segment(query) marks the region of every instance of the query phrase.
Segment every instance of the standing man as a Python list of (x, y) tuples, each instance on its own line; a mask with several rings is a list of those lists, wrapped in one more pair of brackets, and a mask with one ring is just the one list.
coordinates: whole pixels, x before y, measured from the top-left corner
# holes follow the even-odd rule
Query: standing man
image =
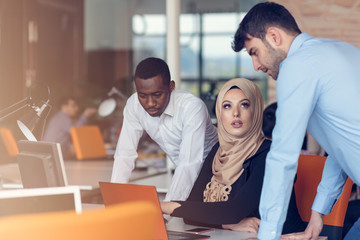
[(211, 122), (208, 111), (202, 100), (187, 92), (175, 89), (175, 82), (171, 80), (169, 69), (167, 65), (163, 60), (156, 58), (147, 58), (139, 63), (136, 69), (134, 78), (137, 92), (132, 95), (128, 100), (124, 109), (124, 119), (114, 158), (115, 158), (111, 181), (120, 183), (128, 182), (137, 156), (137, 149), (140, 138), (144, 131), (158, 144), (176, 166), (176, 168), (171, 185), (165, 198), (165, 201), (174, 200), (186, 200), (186, 199), (201, 168), (203, 161), (213, 146), (217, 141), (217, 133), (216, 129)]
[[(346, 178), (350, 177), (356, 184), (360, 185), (360, 78), (358, 69), (360, 61), (360, 50), (347, 43), (328, 39), (315, 38), (306, 33), (301, 33), (292, 15), (282, 6), (275, 3), (268, 2), (255, 5), (247, 14), (241, 23), (234, 37), (233, 48), (238, 53), (244, 46), (252, 59), (255, 70), (261, 70), (277, 81), (277, 97), (278, 107), (276, 113), (276, 123), (273, 133), (273, 142), (266, 160), (266, 168), (260, 206), (261, 221), (258, 238), (263, 239), (279, 239), (285, 217), (294, 178), (297, 168), (297, 163), (306, 128), (329, 155), (323, 171), (323, 176), (313, 205), (311, 218), (305, 233), (295, 237), (307, 239), (317, 239), (323, 225), (322, 218), (324, 214), (329, 214), (334, 204), (342, 191)], [(346, 239), (354, 239), (360, 236), (360, 220), (358, 220), (348, 234)]]
[(71, 96), (66, 96), (59, 100), (60, 109), (51, 119), (48, 124), (43, 138), (43, 141), (55, 142), (60, 143), (63, 154), (65, 158), (75, 158), (75, 150), (72, 143), (70, 133), (71, 128), (75, 126), (81, 126), (86, 125), (88, 118), (96, 113), (97, 109), (95, 108), (86, 108), (79, 118), (76, 119), (79, 109), (79, 107), (75, 97)]

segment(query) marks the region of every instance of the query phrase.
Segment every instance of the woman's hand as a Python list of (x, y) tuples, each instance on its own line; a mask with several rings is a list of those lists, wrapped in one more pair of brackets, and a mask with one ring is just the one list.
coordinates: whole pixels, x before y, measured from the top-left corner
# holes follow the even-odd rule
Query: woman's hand
[(221, 226), (225, 229), (229, 229), (235, 231), (244, 232), (248, 232), (257, 233), (259, 228), (260, 223), (260, 219), (259, 219), (255, 217), (249, 217), (251, 218), (246, 218), (242, 219), (239, 223), (235, 224), (224, 224)]
[(160, 205), (163, 213), (166, 214), (171, 215), (175, 209), (181, 206), (179, 203), (175, 202), (166, 202), (162, 201), (161, 203), (160, 201)]

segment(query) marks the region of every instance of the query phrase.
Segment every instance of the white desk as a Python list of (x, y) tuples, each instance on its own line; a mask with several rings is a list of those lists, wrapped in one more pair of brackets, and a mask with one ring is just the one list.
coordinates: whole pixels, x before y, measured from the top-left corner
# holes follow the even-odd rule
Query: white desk
[[(113, 160), (68, 160), (64, 162), (65, 166), (65, 170), (67, 177), (69, 185), (88, 185), (95, 189), (99, 188), (98, 181), (105, 181), (109, 182), (112, 174)], [(132, 183), (136, 184), (155, 185), (150, 182), (144, 179), (158, 176), (163, 175), (165, 176), (160, 177), (158, 181), (160, 188), (165, 191), (168, 187), (171, 180), (171, 176), (166, 174), (167, 170), (166, 169), (148, 168), (148, 170), (134, 170), (129, 181)], [(8, 164), (0, 165), (0, 177), (4, 184), (21, 184), (21, 178), (19, 169), (18, 164), (14, 163), (10, 163)]]
[[(211, 240), (212, 239), (220, 240), (227, 239), (225, 240), (234, 239), (246, 239), (251, 237), (255, 237), (258, 235), (254, 233), (238, 232), (229, 230), (215, 229), (215, 231), (202, 234), (205, 235), (209, 235)], [(180, 231), (184, 231), (198, 226), (189, 225), (184, 223), (182, 218), (180, 218), (172, 217), (166, 225), (166, 228), (169, 230)]]
[(167, 193), (167, 191), (170, 186), (173, 174), (169, 171), (162, 170), (165, 171), (160, 174), (154, 174), (145, 178), (140, 178), (131, 180), (130, 182), (131, 184), (144, 185), (151, 185), (156, 187), (158, 193)]
[[(210, 236), (210, 239), (223, 240), (241, 239), (256, 238), (257, 234), (256, 233), (240, 232), (233, 231), (229, 230), (215, 229), (215, 231), (202, 234)], [(197, 226), (189, 225), (184, 223), (182, 218), (172, 217), (167, 224), (166, 227), (169, 230), (180, 231), (182, 232), (192, 228), (199, 227)], [(328, 238), (323, 236), (318, 238), (320, 239), (318, 240), (327, 240)], [(301, 240), (305, 240), (303, 239), (298, 239)]]
[[(93, 160), (79, 161), (73, 160), (75, 161), (65, 161), (65, 168), (69, 185), (90, 185), (94, 188), (99, 188), (98, 182), (101, 181), (109, 182), (111, 179), (113, 164), (113, 160)], [(146, 179), (167, 173), (166, 169), (149, 168), (146, 170), (136, 170), (132, 172), (130, 179), (130, 183), (140, 184), (142, 183), (135, 183), (140, 180), (147, 181), (143, 179)], [(169, 186), (161, 185), (167, 187)]]

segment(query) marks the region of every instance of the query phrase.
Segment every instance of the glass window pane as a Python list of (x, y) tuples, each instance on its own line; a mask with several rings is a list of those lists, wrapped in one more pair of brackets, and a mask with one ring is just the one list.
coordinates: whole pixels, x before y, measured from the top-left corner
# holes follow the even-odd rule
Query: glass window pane
[(181, 14), (180, 19), (180, 32), (181, 34), (192, 33), (198, 32), (199, 28), (198, 23), (199, 25), (199, 17), (198, 15), (190, 14)]
[(149, 57), (156, 57), (164, 59), (166, 58), (165, 49), (166, 40), (165, 37), (161, 36), (157, 37), (158, 36), (135, 36), (133, 39), (134, 58), (133, 59), (134, 67), (142, 60)]
[(229, 36), (204, 36), (203, 43), (203, 73), (205, 78), (213, 79), (224, 78), (231, 78), (235, 76), (236, 72), (236, 53), (232, 50), (231, 45), (232, 38)]
[(181, 89), (182, 89), (189, 92), (193, 93), (195, 95), (199, 96), (199, 86), (198, 82), (190, 81), (182, 81), (181, 84)]
[(256, 71), (254, 70), (252, 60), (250, 56), (246, 51), (243, 50), (235, 54), (239, 57), (239, 61), (240, 61), (238, 72), (239, 70), (239, 75), (242, 77), (250, 79), (255, 79), (262, 80), (267, 79), (267, 75), (264, 72), (260, 71)]
[(165, 15), (161, 14), (154, 14), (150, 15), (134, 15), (133, 20), (133, 25), (132, 25), (134, 33), (139, 34), (165, 34), (166, 30), (166, 20)]
[(199, 56), (198, 58), (199, 50), (199, 37), (195, 35), (190, 35), (192, 36), (182, 36), (180, 37), (181, 47), (181, 54), (180, 52), (181, 60), (181, 77), (184, 78), (197, 78), (199, 73), (199, 66), (198, 62)]
[(239, 22), (238, 14), (234, 13), (212, 13), (210, 14), (204, 14), (203, 19), (203, 32), (206, 33), (221, 33), (228, 32), (233, 33), (235, 32), (240, 21)]

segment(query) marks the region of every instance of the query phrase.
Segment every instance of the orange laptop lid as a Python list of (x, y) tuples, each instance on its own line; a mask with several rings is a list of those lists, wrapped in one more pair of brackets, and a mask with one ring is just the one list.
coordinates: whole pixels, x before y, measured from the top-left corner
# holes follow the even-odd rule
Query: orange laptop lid
[(168, 240), (167, 232), (162, 214), (160, 205), (156, 189), (154, 186), (137, 185), (131, 184), (127, 184), (104, 182), (99, 182), (100, 189), (105, 206), (107, 206), (120, 203), (136, 201), (147, 201), (151, 202), (155, 205), (158, 210), (158, 214), (157, 219), (155, 234), (153, 239), (160, 240)]

